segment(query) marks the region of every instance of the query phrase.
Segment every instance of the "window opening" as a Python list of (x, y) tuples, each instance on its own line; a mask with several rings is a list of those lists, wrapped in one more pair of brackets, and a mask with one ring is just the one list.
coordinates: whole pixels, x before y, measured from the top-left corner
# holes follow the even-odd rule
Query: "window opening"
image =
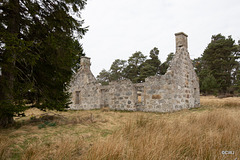
[(80, 102), (80, 96), (79, 98), (80, 94), (80, 91), (76, 91), (75, 94), (75, 104), (79, 104)]
[(138, 86), (136, 87), (137, 95), (137, 105), (144, 105), (144, 93), (143, 95), (144, 90), (144, 86)]
[(142, 101), (141, 93), (140, 95), (139, 93), (137, 94), (138, 98), (138, 103), (141, 103)]

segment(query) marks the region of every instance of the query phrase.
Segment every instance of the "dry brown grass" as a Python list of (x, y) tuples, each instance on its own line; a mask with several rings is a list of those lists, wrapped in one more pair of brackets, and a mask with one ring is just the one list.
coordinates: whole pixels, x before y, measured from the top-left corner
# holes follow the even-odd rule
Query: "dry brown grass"
[(201, 99), (201, 105), (205, 106), (218, 107), (240, 107), (240, 97), (234, 97), (222, 98), (222, 99), (214, 97), (215, 96), (202, 96)]
[[(32, 159), (36, 160), (49, 159), (57, 160), (62, 159), (91, 159), (93, 160), (104, 159), (162, 159), (232, 159), (239, 158), (240, 147), (240, 98), (231, 98), (219, 99), (212, 97), (201, 97), (201, 103), (204, 107), (188, 110), (183, 110), (178, 112), (161, 114), (157, 113), (127, 112), (117, 112), (101, 110), (88, 111), (48, 112), (48, 114), (37, 110), (28, 110), (26, 113), (27, 117), (23, 117), (16, 120), (23, 125), (17, 129), (13, 128), (5, 130), (0, 130), (0, 159)], [(38, 128), (39, 124), (46, 123), (44, 121), (55, 122), (56, 126), (47, 126), (41, 129)], [(221, 151), (234, 151), (235, 155), (222, 155)], [(34, 121), (30, 120), (30, 117), (35, 117)]]
[(77, 159), (77, 157), (81, 156), (82, 153), (84, 149), (84, 145), (85, 145), (81, 137), (61, 137), (63, 138), (59, 138), (50, 140), (50, 142), (44, 142), (40, 140), (39, 140), (36, 142), (29, 144), (27, 148), (26, 148), (21, 156), (21, 159), (24, 160), (28, 159), (35, 160), (40, 160), (51, 159), (55, 160), (72, 159)]
[[(240, 150), (240, 123), (239, 114), (232, 116), (231, 112), (221, 111), (211, 112), (204, 114), (188, 115), (185, 117), (187, 121), (183, 122), (179, 117), (173, 121), (169, 121), (161, 118), (152, 120), (144, 117), (138, 117), (138, 119), (125, 124), (123, 127), (110, 136), (105, 140), (101, 140), (97, 143), (95, 143), (85, 156), (84, 159), (143, 159), (141, 160), (150, 159), (222, 159), (226, 158), (227, 159), (237, 157)], [(226, 150), (235, 151), (235, 156), (224, 156), (220, 153)]]
[(8, 137), (4, 136), (1, 136), (0, 139), (0, 159), (3, 160), (8, 159), (10, 154), (9, 147), (10, 146), (12, 142), (11, 141)]

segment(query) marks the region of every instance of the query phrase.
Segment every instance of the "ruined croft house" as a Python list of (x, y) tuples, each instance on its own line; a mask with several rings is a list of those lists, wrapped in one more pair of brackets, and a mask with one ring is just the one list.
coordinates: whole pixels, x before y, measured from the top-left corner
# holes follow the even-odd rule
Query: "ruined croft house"
[(81, 57), (81, 66), (77, 73), (73, 76), (69, 90), (72, 94), (70, 109), (80, 110), (98, 109), (104, 107), (108, 107), (113, 110), (143, 111), (150, 112), (167, 112), (181, 110), (181, 109), (198, 107), (200, 103), (199, 81), (194, 69), (188, 52), (187, 35), (181, 32), (175, 34), (176, 38), (176, 52), (165, 75), (154, 76), (146, 78), (144, 83), (133, 84), (130, 80), (125, 80), (110, 82), (110, 85), (103, 86), (97, 82), (90, 69), (90, 58), (86, 57)]

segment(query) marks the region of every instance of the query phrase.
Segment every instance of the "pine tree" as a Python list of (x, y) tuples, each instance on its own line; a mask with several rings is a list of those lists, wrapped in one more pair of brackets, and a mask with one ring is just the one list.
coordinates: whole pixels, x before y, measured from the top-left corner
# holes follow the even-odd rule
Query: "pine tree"
[(110, 68), (110, 81), (116, 81), (121, 80), (125, 78), (124, 72), (123, 72), (126, 67), (126, 61), (124, 60), (116, 59), (112, 64)]
[(98, 74), (96, 78), (97, 80), (97, 81), (103, 85), (108, 85), (110, 81), (110, 72), (105, 70), (104, 68), (99, 74), (99, 76)]
[(139, 81), (141, 82), (145, 82), (145, 79), (148, 77), (156, 75), (156, 68), (149, 63), (146, 63), (146, 62), (142, 64), (140, 70)]
[(167, 70), (174, 55), (174, 53), (169, 53), (171, 54), (168, 54), (166, 61), (160, 65), (159, 73), (162, 75), (164, 75), (165, 74)]
[(192, 60), (192, 61), (195, 71), (198, 76), (198, 78), (202, 69), (202, 61), (201, 57), (199, 57)]
[(57, 1), (43, 0), (38, 1), (30, 0), (8, 0), (0, 3), (0, 16), (1, 20), (0, 27), (0, 67), (2, 71), (0, 78), (0, 126), (4, 127), (13, 123), (13, 115), (18, 112), (26, 110), (26, 103), (31, 104), (41, 109), (49, 108), (61, 110), (68, 105), (68, 94), (66, 88), (74, 69), (76, 69), (79, 58), (82, 54), (82, 48), (77, 39), (82, 37), (86, 31), (82, 26), (83, 22), (73, 17), (80, 16), (78, 11), (84, 8), (86, 1), (82, 0), (77, 1), (71, 0), (55, 0)]
[(158, 48), (154, 47), (150, 52), (150, 56), (149, 54), (150, 59), (148, 59), (144, 62), (141, 64), (140, 69), (139, 81), (142, 82), (144, 82), (146, 77), (153, 76), (159, 74), (159, 70), (161, 62), (160, 61), (158, 57), (159, 53), (159, 52)]
[(200, 87), (201, 91), (205, 93), (206, 94), (217, 94), (218, 85), (216, 80), (213, 75), (209, 74), (205, 77), (204, 77), (201, 83), (201, 86)]
[[(154, 68), (153, 71), (155, 73), (154, 75), (159, 74), (158, 72), (160, 67), (161, 62), (158, 57), (159, 53), (159, 52), (158, 48), (154, 47), (150, 52), (150, 59), (146, 60), (146, 63), (148, 63)], [(149, 75), (152, 76), (153, 76), (153, 75)]]
[(234, 85), (233, 83), (234, 90), (238, 93), (240, 93), (240, 69), (238, 68), (239, 69), (235, 71), (235, 76), (234, 79), (235, 77), (234, 81)]
[(238, 57), (236, 56), (237, 50), (234, 40), (230, 37), (226, 38), (220, 34), (212, 36), (212, 38), (211, 43), (209, 43), (202, 56), (202, 58), (203, 72), (207, 70), (211, 71), (211, 73), (214, 77), (219, 85), (219, 92), (223, 93), (227, 92), (232, 83), (232, 75), (233, 69), (237, 62)]
[(238, 60), (235, 66), (234, 65), (234, 70), (232, 74), (233, 78), (233, 88), (235, 92), (240, 93), (240, 60), (239, 62), (240, 56), (240, 41), (239, 39), (237, 47), (237, 51), (236, 56)]
[(141, 65), (145, 62), (146, 58), (147, 57), (142, 54), (142, 53), (138, 51), (139, 52), (135, 52), (131, 57), (129, 57), (128, 61), (128, 65), (124, 70), (124, 75), (126, 75), (126, 78), (130, 79), (133, 83), (141, 82), (141, 79), (139, 78), (140, 74)]

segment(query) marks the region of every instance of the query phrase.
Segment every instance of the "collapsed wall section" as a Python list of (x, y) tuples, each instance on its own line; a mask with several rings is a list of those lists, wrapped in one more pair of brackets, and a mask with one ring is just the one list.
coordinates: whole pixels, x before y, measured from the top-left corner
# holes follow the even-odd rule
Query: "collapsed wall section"
[(109, 107), (110, 109), (117, 110), (123, 110), (134, 111), (135, 109), (135, 105), (137, 97), (134, 84), (129, 80), (121, 80), (123, 81), (113, 82), (109, 82), (111, 83), (107, 86), (102, 87), (102, 90), (105, 90), (104, 95), (102, 95), (103, 99), (102, 100), (103, 103), (100, 105), (103, 107)]
[(160, 76), (156, 76), (147, 78), (144, 87), (145, 85), (145, 106), (144, 106), (142, 111), (159, 112), (168, 112), (173, 110), (171, 106), (171, 105), (173, 98), (172, 91), (171, 78), (168, 76), (170, 75), (164, 75)]

